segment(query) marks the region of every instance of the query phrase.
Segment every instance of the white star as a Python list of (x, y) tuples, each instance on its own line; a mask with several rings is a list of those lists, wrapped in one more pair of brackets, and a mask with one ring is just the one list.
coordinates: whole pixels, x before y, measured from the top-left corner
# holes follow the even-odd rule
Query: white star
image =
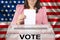
[(8, 20), (6, 17), (5, 20)]
[(14, 8), (14, 5), (12, 5), (12, 8)]
[(8, 12), (7, 8), (5, 11)]
[(11, 15), (14, 16), (14, 14)]
[(9, 18), (9, 20), (12, 20), (12, 18)]
[(24, 3), (24, 1), (21, 2)]
[(12, 1), (9, 1), (9, 3), (12, 3)]
[(15, 3), (16, 3), (16, 1), (12, 1)]
[(7, 15), (10, 16), (10, 14)]
[(10, 5), (6, 6), (9, 8), (10, 8)]
[(2, 13), (4, 10), (1, 10)]
[(8, 1), (5, 1), (5, 3), (8, 3)]
[(17, 10), (12, 10), (15, 12)]
[(4, 3), (4, 1), (1, 1), (1, 3)]
[(7, 5), (3, 5), (4, 9), (6, 6)]
[(3, 16), (6, 16), (4, 13)]
[(17, 2), (20, 3), (20, 1)]
[(4, 19), (5, 18), (1, 18), (2, 22)]
[(12, 10), (8, 10), (11, 12), (12, 12)]

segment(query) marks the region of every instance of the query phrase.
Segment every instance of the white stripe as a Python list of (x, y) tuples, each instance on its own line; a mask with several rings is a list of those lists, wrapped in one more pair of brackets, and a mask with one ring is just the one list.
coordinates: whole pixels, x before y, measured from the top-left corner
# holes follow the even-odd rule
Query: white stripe
[(0, 22), (0, 25), (10, 25), (11, 22)]
[(60, 28), (54, 28), (54, 31), (60, 31)]
[(51, 19), (51, 18), (54, 19), (60, 19), (60, 15), (48, 15), (48, 18)]
[(49, 12), (60, 12), (60, 9), (46, 9), (48, 13)]
[(8, 28), (0, 28), (0, 31), (7, 31)]
[(60, 2), (41, 2), (40, 5), (43, 6), (60, 6)]
[(50, 22), (52, 26), (53, 25), (60, 25), (60, 22)]
[(0, 38), (5, 38), (6, 35), (4, 34), (0, 34)]
[(56, 34), (55, 37), (56, 38), (60, 38), (60, 34)]

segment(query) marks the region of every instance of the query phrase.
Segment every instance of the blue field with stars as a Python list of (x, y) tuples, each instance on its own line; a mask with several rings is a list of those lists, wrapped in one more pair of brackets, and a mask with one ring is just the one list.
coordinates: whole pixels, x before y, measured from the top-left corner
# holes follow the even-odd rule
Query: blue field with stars
[(24, 0), (0, 0), (0, 22), (11, 22), (12, 20), (16, 9), (16, 5), (19, 4), (24, 4)]

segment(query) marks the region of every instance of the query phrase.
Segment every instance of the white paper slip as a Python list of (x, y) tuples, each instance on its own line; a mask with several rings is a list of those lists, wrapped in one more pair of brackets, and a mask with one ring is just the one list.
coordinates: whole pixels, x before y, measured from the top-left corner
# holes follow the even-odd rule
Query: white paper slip
[(24, 24), (27, 25), (35, 25), (36, 23), (36, 10), (32, 9), (26, 9), (24, 10), (24, 14), (26, 17), (25, 21), (24, 19)]

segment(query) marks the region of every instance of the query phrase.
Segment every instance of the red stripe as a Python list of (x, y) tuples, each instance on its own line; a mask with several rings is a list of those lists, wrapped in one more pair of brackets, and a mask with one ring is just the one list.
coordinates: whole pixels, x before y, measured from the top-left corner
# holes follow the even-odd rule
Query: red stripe
[(60, 25), (52, 25), (52, 28), (60, 28)]
[(60, 40), (60, 38), (56, 38), (56, 40)]
[(60, 34), (60, 31), (54, 31), (55, 34)]
[(8, 25), (0, 25), (0, 28), (8, 28)]
[(7, 40), (4, 38), (0, 38), (0, 40)]
[(47, 12), (47, 15), (60, 15), (60, 12)]
[(6, 34), (8, 32), (6, 31), (0, 31), (0, 34)]
[(60, 19), (55, 19), (57, 18), (51, 19), (53, 18), (47, 20), (50, 22), (60, 22)]
[(60, 0), (40, 0), (40, 2), (60, 2)]
[(47, 9), (60, 9), (60, 6), (46, 6)]

